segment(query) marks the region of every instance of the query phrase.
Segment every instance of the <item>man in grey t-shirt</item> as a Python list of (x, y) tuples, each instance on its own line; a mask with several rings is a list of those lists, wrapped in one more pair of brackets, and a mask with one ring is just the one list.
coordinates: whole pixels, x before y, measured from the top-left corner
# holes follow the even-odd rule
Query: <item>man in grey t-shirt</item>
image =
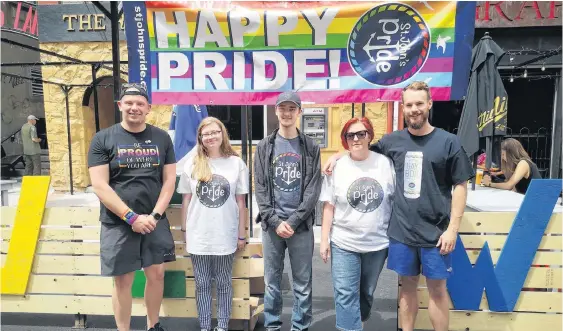
[(27, 118), (27, 123), (24, 124), (21, 129), (21, 134), (23, 146), (23, 152), (25, 165), (25, 169), (24, 176), (30, 176), (32, 175), (37, 176), (41, 176), (41, 149), (39, 143), (42, 139), (38, 138), (37, 131), (35, 125), (38, 119), (38, 118), (33, 115), (29, 115)]
[(282, 219), (288, 219), (291, 214), (296, 210), (300, 202), (301, 180), (301, 167), (300, 142), (299, 137), (289, 139), (285, 138), (278, 132), (275, 139), (274, 152), (274, 157), (272, 162), (273, 168), (273, 174), (274, 194), (275, 200), (274, 202), (276, 214)]
[(254, 169), (256, 197), (259, 209), (257, 222), (261, 222), (263, 243), (266, 291), (264, 297), (264, 306), (265, 326), (267, 330), (280, 330), (282, 323), (280, 317), (282, 309), (281, 283), (286, 247), (289, 253), (293, 283), (294, 300), (291, 330), (308, 330), (312, 320), (312, 257), (314, 245), (313, 230), (314, 211), (320, 194), (321, 179), (320, 164), (320, 148), (313, 140), (300, 132), (295, 124), (301, 112), (301, 100), (295, 92), (287, 92), (280, 95), (276, 103), (276, 112), (279, 122), (279, 129), (261, 141), (256, 148)]

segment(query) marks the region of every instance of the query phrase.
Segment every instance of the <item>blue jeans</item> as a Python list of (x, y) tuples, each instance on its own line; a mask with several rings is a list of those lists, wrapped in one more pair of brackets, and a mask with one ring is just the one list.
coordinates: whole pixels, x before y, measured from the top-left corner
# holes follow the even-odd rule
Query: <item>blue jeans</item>
[(376, 288), (380, 273), (383, 267), (388, 254), (388, 249), (365, 253), (358, 253), (342, 249), (333, 243), (331, 243), (331, 260), (335, 302), (336, 316), (336, 328), (345, 331), (356, 331), (363, 330), (362, 322), (368, 320), (370, 316), (373, 299), (373, 295)]
[(282, 323), (280, 317), (283, 306), (281, 290), (281, 283), (284, 266), (285, 250), (288, 250), (292, 274), (293, 291), (294, 297), (293, 303), (292, 324), (291, 330), (307, 330), (312, 322), (312, 259), (314, 247), (314, 234), (312, 228), (302, 232), (295, 232), (293, 236), (287, 239), (282, 238), (277, 235), (274, 229), (269, 228), (262, 232), (262, 237), (264, 261), (264, 279), (265, 283), (264, 306), (264, 324), (267, 329), (281, 329)]

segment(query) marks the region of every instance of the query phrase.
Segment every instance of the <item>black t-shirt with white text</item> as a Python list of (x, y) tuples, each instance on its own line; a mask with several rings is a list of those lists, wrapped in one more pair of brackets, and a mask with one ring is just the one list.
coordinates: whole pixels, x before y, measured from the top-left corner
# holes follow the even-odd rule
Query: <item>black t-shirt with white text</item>
[(388, 134), (383, 137), (369, 149), (385, 155), (392, 159), (396, 174), (396, 186), (393, 210), (388, 229), (388, 236), (393, 239), (409, 245), (421, 247), (434, 247), (437, 243), (440, 236), (448, 227), (451, 213), (452, 189), (454, 185), (466, 182), (475, 175), (470, 161), (460, 143), (458, 137), (439, 128), (435, 128), (431, 133), (423, 136), (414, 136), (406, 129)]
[[(109, 164), (109, 184), (126, 205), (138, 214), (150, 214), (156, 204), (163, 185), (163, 173), (164, 165), (176, 163), (173, 145), (170, 136), (163, 130), (148, 124), (143, 132), (135, 133), (127, 131), (118, 123), (95, 134), (90, 146), (88, 156), (88, 167)], [(120, 215), (116, 215), (108, 209), (101, 202), (100, 222), (111, 223), (124, 222), (120, 219)]]

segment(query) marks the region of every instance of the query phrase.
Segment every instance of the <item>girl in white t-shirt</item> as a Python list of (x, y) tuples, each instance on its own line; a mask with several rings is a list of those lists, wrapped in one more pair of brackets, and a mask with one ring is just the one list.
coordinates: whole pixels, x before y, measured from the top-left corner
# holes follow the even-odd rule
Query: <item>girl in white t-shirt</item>
[(374, 135), (371, 122), (365, 118), (352, 118), (345, 124), (341, 134), (343, 145), (350, 153), (338, 160), (331, 176), (325, 176), (319, 201), (324, 201), (320, 252), (325, 264), (330, 257), (334, 289), (336, 317), (336, 327), (340, 330), (363, 330), (363, 322), (369, 318), (378, 279), (387, 257), (389, 242), (387, 235), (388, 224), (391, 214), (395, 183), (395, 174), (393, 164), (389, 158), (369, 150), (369, 145)]
[(246, 244), (246, 232), (245, 228), (247, 215), (245, 204), (245, 198), (249, 188), (247, 166), (231, 147), (226, 129), (222, 122), (213, 117), (204, 118), (198, 127), (196, 151), (188, 159), (184, 165), (177, 191), (183, 195), (182, 210), (183, 225), (181, 230), (186, 232), (186, 249), (192, 258), (196, 287), (196, 300), (201, 331), (211, 330), (211, 280), (215, 277), (217, 290), (217, 311), (218, 327), (214, 330), (227, 331), (231, 311), (232, 293), (232, 269), (235, 251), (244, 249)]

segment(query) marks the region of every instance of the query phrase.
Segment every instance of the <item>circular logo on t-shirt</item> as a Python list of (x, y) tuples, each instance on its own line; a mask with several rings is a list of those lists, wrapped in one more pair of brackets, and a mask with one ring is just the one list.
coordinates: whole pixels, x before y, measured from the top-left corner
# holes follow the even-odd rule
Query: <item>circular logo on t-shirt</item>
[(213, 174), (211, 180), (207, 182), (198, 181), (196, 188), (196, 193), (200, 202), (206, 207), (211, 208), (217, 208), (221, 206), (225, 203), (228, 198), (230, 194), (230, 186), (228, 180), (224, 177), (220, 175)]
[(347, 194), (347, 199), (351, 207), (360, 212), (365, 213), (371, 212), (377, 209), (383, 201), (384, 193), (382, 188), (378, 181), (368, 177), (362, 177), (353, 182), (348, 189)]
[(396, 85), (409, 79), (420, 71), (429, 55), (430, 41), (430, 30), (421, 15), (408, 5), (397, 3), (387, 3), (376, 6), (364, 14), (357, 22), (350, 35), (347, 49), (350, 65), (357, 74), (369, 83), (387, 86)]
[(292, 192), (297, 190), (300, 188), (301, 180), (301, 174), (300, 155), (295, 153), (281, 153), (273, 160), (274, 180), (274, 184), (277, 189), (284, 192)]

